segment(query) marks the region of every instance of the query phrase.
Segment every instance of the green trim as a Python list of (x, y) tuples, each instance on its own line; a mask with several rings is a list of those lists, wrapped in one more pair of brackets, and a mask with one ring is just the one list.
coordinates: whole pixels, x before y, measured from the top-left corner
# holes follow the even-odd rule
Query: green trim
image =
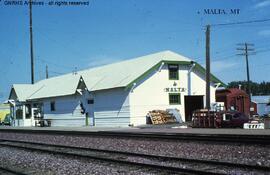
[(125, 89), (126, 90), (132, 87), (134, 83), (139, 81), (146, 77), (148, 75), (154, 70), (158, 68), (162, 63), (163, 62), (160, 62), (158, 63), (151, 68), (145, 72), (140, 76), (128, 84)]
[(174, 78), (170, 77), (171, 73), (170, 75), (171, 71), (170, 73), (171, 70), (168, 68), (169, 72), (168, 70), (168, 74), (169, 80), (179, 80), (179, 64), (168, 64), (168, 67), (171, 65), (173, 65), (177, 66), (177, 72), (176, 76), (177, 74), (176, 78)]
[(161, 61), (168, 64), (172, 64), (185, 65), (190, 65), (191, 64), (190, 61), (169, 61), (163, 60), (165, 61)]
[[(169, 96), (169, 105), (181, 105), (181, 93), (170, 93), (168, 94)], [(170, 96), (172, 95), (177, 95), (178, 96), (179, 94), (178, 101), (179, 99), (179, 103), (171, 103), (170, 100)]]
[(176, 78), (171, 78), (170, 75), (170, 71), (169, 73), (168, 77), (169, 75), (169, 80), (179, 80), (179, 71)]
[(130, 89), (133, 85), (135, 83), (143, 79), (148, 76), (151, 72), (158, 68), (159, 68), (159, 67), (162, 63), (163, 62), (167, 64), (175, 64), (184, 65), (188, 65), (191, 63), (188, 61), (169, 61), (163, 60), (165, 61), (161, 61), (155, 65), (145, 72), (140, 76), (131, 82), (126, 86), (125, 90)]
[[(162, 63), (163, 61), (166, 64), (170, 64), (187, 65), (192, 65), (191, 61), (169, 61), (163, 60), (156, 64), (148, 70), (131, 82), (126, 86), (125, 90), (130, 89), (134, 84), (135, 83), (143, 79), (148, 76), (151, 72), (158, 68)], [(210, 79), (215, 83), (222, 83), (220, 84), (225, 87), (228, 86), (212, 74)], [(194, 69), (198, 70), (200, 73), (205, 74), (205, 68), (202, 67), (202, 66), (195, 62), (192, 62), (196, 64), (195, 65)]]

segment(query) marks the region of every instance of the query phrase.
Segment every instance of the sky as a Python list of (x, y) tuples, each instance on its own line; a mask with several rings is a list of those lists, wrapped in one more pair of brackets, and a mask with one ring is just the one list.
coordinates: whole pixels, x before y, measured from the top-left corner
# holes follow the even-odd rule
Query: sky
[[(257, 53), (249, 56), (250, 74), (251, 80), (255, 82), (270, 81), (270, 21), (263, 22), (221, 26), (216, 24), (257, 20), (270, 19), (270, 0), (159, 0), (62, 0), (62, 2), (78, 1), (89, 2), (89, 5), (60, 5), (55, 4), (50, 5), (44, 0), (36, 0), (37, 3), (43, 3), (43, 5), (33, 5), (33, 34), (35, 69), (35, 82), (45, 78), (46, 65), (48, 65), (49, 77), (57, 76), (62, 74), (132, 58), (166, 50), (170, 50), (196, 61), (205, 66), (205, 26), (210, 24), (211, 36), (210, 42), (211, 50), (211, 72), (225, 83), (241, 80), (246, 80), (246, 72), (245, 57), (235, 55), (242, 52), (235, 49), (242, 46), (237, 44), (245, 42), (255, 44), (249, 48), (254, 48)], [(30, 54), (29, 27), (29, 8), (22, 0), (23, 5), (15, 4), (11, 5), (7, 0), (0, 0), (0, 103), (8, 98), (12, 84), (31, 83)], [(239, 14), (231, 14), (230, 9), (239, 9)], [(212, 13), (205, 13), (209, 9)]]

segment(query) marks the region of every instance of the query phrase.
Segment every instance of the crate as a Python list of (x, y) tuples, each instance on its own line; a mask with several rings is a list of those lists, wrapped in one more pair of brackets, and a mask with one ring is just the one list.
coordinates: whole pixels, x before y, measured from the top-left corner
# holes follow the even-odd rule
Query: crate
[(197, 128), (220, 128), (221, 126), (221, 121), (219, 113), (213, 111), (207, 110), (196, 110), (193, 114), (192, 127)]

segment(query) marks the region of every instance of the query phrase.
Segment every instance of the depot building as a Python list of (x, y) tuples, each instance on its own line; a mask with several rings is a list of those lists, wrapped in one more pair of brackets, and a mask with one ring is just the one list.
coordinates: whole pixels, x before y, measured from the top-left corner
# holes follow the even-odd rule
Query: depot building
[[(126, 127), (146, 124), (148, 111), (157, 110), (176, 109), (181, 116), (183, 121), (191, 121), (192, 110), (204, 108), (205, 100), (205, 69), (197, 63), (185, 57), (171, 51), (164, 51), (120, 62), (67, 74), (42, 80), (34, 84), (14, 84), (11, 89), (9, 99), (11, 114), (13, 119), (12, 126), (35, 126), (36, 122), (41, 118), (46, 120), (50, 120), (52, 126), (109, 126), (107, 127), (117, 126)], [(211, 103), (215, 102), (215, 92), (217, 87), (224, 84), (218, 79), (211, 74), (210, 99)]]

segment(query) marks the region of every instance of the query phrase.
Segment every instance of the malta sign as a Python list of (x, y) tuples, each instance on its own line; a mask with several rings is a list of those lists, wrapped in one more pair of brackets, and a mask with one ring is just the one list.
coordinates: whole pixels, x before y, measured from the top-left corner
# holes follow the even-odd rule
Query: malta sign
[(180, 92), (186, 92), (186, 88), (176, 87), (172, 87), (170, 88), (164, 88), (164, 91), (167, 92), (171, 93)]

